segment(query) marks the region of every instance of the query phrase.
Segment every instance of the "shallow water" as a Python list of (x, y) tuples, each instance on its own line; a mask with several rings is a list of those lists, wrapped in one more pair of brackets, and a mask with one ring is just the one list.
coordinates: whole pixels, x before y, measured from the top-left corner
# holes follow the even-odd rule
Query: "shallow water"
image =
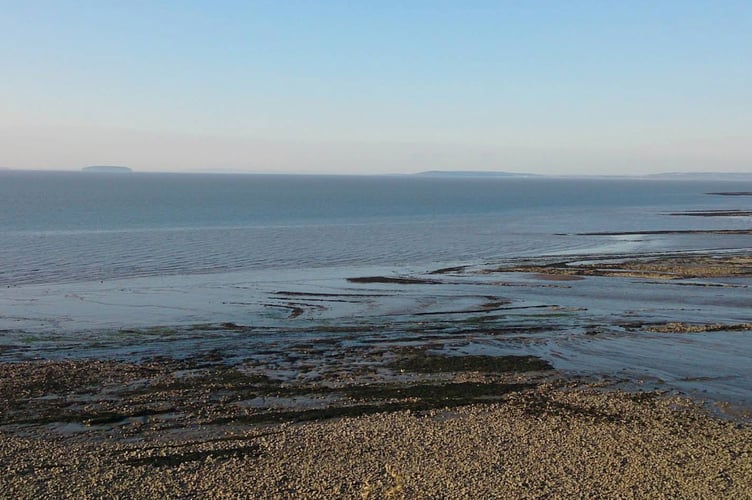
[(436, 276), (408, 268), (399, 269), (399, 275), (430, 279), (426, 284), (350, 283), (348, 276), (396, 276), (395, 269), (367, 267), (331, 270), (257, 271), (219, 275), (132, 279), (109, 283), (38, 285), (2, 290), (0, 303), (7, 314), (0, 318), (0, 360), (95, 358), (142, 360), (162, 356), (187, 358), (209, 353), (231, 363), (250, 363), (274, 378), (315, 381), (365, 365), (375, 366), (382, 355), (403, 346), (421, 346), (449, 354), (535, 354), (566, 373), (603, 376), (643, 384), (648, 388), (681, 390), (697, 396), (746, 404), (752, 403), (752, 373), (749, 369), (752, 335), (747, 331), (711, 332), (691, 334), (660, 334), (647, 331), (639, 325), (680, 321), (687, 322), (736, 324), (750, 321), (752, 299), (746, 279), (680, 280), (662, 281), (627, 278), (587, 277), (579, 280), (553, 281), (531, 273), (477, 273), (482, 267)]

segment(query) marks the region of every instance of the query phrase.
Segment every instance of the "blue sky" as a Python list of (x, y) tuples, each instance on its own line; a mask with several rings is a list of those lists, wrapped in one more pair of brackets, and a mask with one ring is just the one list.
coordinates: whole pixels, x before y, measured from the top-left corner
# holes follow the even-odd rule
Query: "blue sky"
[(441, 1), (283, 2), (39, 1), (0, 2), (0, 96), (0, 167), (73, 169), (92, 164), (125, 164), (137, 170), (362, 173), (396, 173), (429, 170), (498, 170), (561, 174), (608, 174), (671, 171), (752, 171), (752, 1), (445, 2)]

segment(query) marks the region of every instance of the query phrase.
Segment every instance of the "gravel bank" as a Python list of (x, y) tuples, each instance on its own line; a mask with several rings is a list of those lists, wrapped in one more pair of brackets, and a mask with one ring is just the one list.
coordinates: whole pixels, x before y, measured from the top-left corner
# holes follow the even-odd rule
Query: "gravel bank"
[(38, 429), (34, 432), (4, 431), (0, 434), (0, 458), (5, 473), (0, 477), (0, 498), (186, 497), (233, 498), (563, 498), (574, 497), (631, 498), (752, 498), (752, 426), (711, 417), (690, 400), (580, 388), (573, 391), (544, 384), (532, 391), (514, 393), (501, 402), (419, 412), (404, 411), (314, 422), (225, 428), (219, 436), (197, 428), (175, 433), (166, 431), (137, 438), (80, 434), (63, 435)]

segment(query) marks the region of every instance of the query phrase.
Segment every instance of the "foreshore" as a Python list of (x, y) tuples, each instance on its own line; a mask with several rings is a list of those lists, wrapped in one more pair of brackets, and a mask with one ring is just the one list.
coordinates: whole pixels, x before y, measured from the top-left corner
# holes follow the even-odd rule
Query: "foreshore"
[(409, 348), (388, 365), (395, 371), (377, 383), (359, 383), (345, 377), (308, 384), (283, 383), (243, 372), (210, 359), (156, 360), (141, 364), (99, 361), (10, 363), (1, 365), (3, 408), (0, 454), (5, 473), (0, 477), (0, 497), (9, 498), (124, 496), (144, 498), (184, 497), (227, 498), (562, 498), (574, 496), (747, 498), (752, 490), (752, 425), (748, 413), (720, 416), (697, 402), (662, 391), (621, 391), (611, 382), (561, 377), (545, 361), (532, 357), (442, 357)]
[[(528, 377), (514, 376), (492, 382), (466, 373), (461, 382), (449, 380), (433, 384), (435, 393), (423, 386), (423, 393), (393, 394), (378, 403), (368, 399), (379, 411), (366, 411), (363, 402), (347, 404), (360, 416), (318, 415), (309, 422), (304, 412), (282, 412), (250, 424), (237, 411), (216, 412), (218, 393), (232, 394), (234, 386), (194, 388), (195, 415), (171, 419), (134, 410), (129, 421), (90, 414), (87, 430), (36, 425), (4, 426), (0, 439), (0, 457), (5, 468), (0, 480), (0, 495), (4, 498), (193, 497), (216, 498), (565, 498), (573, 496), (635, 498), (749, 498), (752, 487), (752, 427), (743, 421), (717, 418), (689, 399), (652, 392), (632, 393), (604, 389), (603, 384), (540, 378), (540, 373)], [(471, 403), (472, 391), (452, 392), (452, 383), (487, 388), (485, 402)], [(109, 366), (102, 373), (136, 376), (129, 368)], [(13, 389), (19, 395), (38, 388), (17, 383)], [(383, 397), (396, 386), (381, 386)], [(4, 381), (14, 370), (5, 366)], [(201, 408), (213, 409), (211, 414), (201, 415)]]
[(750, 498), (752, 489), (752, 423), (745, 367), (751, 324), (748, 309), (749, 255), (739, 252), (726, 255), (683, 254), (622, 258), (560, 258), (482, 267), (458, 266), (415, 275), (354, 276), (328, 288), (310, 289), (310, 282), (289, 283), (257, 295), (261, 310), (279, 311), (265, 326), (232, 322), (165, 326), (47, 337), (31, 332), (6, 332), (0, 354), (0, 458), (5, 472), (0, 478), (0, 498), (196, 497), (213, 498), (613, 498)]

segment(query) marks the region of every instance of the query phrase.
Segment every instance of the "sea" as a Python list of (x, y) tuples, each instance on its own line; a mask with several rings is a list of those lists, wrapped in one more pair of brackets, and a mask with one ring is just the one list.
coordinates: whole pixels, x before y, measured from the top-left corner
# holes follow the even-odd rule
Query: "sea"
[(684, 211), (738, 209), (743, 199), (707, 193), (752, 190), (752, 182), (741, 182), (532, 177), (340, 176), (125, 173), (0, 171), (0, 286), (80, 282), (138, 277), (224, 273), (245, 270), (332, 268), (357, 265), (399, 266), (479, 263), (499, 259), (573, 253), (623, 253), (665, 249), (708, 250), (749, 247), (749, 236), (715, 238), (711, 234), (604, 238), (582, 233), (748, 228), (750, 217), (708, 218), (676, 215)]

